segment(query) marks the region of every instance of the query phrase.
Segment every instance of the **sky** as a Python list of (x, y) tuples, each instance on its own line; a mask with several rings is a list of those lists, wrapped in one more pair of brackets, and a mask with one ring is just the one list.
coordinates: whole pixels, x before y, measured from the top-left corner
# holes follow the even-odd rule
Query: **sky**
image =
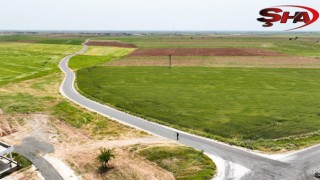
[[(220, 1), (214, 0), (0, 0), (0, 30), (96, 30), (100, 31), (117, 30), (125, 31), (129, 30), (162, 31), (162, 30), (169, 31), (275, 31), (287, 29), (285, 25), (281, 26), (279, 25), (269, 28), (262, 27), (262, 23), (255, 20), (260, 17), (259, 12), (262, 9), (274, 6), (283, 5), (301, 5), (311, 7), (320, 11), (320, 3), (316, 0), (224, 0)], [(307, 31), (318, 31), (320, 28), (320, 18), (317, 22), (300, 30)]]

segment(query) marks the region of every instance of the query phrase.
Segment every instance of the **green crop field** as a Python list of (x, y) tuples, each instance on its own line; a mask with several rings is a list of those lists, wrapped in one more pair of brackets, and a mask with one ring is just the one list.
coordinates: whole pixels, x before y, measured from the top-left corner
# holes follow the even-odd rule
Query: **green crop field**
[(239, 137), (246, 139), (272, 139), (316, 131), (320, 126), (320, 104), (318, 100), (320, 96), (320, 73), (318, 69), (241, 69), (190, 67), (176, 67), (171, 69), (162, 67), (94, 67), (78, 71), (78, 86), (83, 92), (103, 101), (123, 109), (170, 124), (175, 124), (187, 128), (193, 129), (228, 138)]
[[(222, 38), (212, 37), (154, 37), (104, 37), (104, 39), (136, 44), (139, 48), (202, 47), (240, 47), (273, 49), (287, 55), (273, 59), (272, 63), (259, 63), (259, 58), (249, 60), (258, 64), (248, 68), (246, 63), (246, 57), (233, 57), (231, 58), (240, 60), (236, 67), (221, 64), (217, 67), (204, 67), (213, 66), (204, 61), (197, 62), (197, 58), (212, 59), (208, 57), (185, 57), (173, 58), (184, 62), (193, 61), (195, 63), (185, 67), (177, 65), (172, 68), (148, 64), (147, 60), (158, 62), (162, 61), (161, 57), (127, 57), (98, 66), (84, 68), (77, 71), (77, 86), (83, 94), (97, 100), (147, 119), (233, 144), (254, 149), (277, 151), (283, 149), (297, 149), (320, 142), (320, 104), (318, 100), (320, 96), (320, 73), (319, 69), (309, 67), (318, 67), (319, 63), (315, 57), (320, 55), (320, 45), (315, 37), (301, 37), (296, 40), (289, 40), (288, 36), (274, 37), (226, 37)], [(135, 63), (125, 65), (133, 58)], [(292, 60), (297, 62), (293, 65), (287, 62)], [(143, 66), (139, 66), (141, 62), (147, 63)], [(231, 57), (224, 57), (227, 61)], [(168, 60), (163, 60), (165, 65)], [(214, 57), (216, 61), (220, 57)], [(268, 61), (271, 57), (263, 60)]]
[(32, 35), (34, 36), (16, 35), (12, 35), (8, 36), (0, 36), (0, 42), (26, 42), (44, 44), (57, 44), (76, 45), (80, 45), (84, 42), (86, 38), (84, 37), (58, 37), (40, 36)]
[(72, 53), (76, 52), (81, 49), (81, 46), (71, 45), (43, 44), (21, 43), (0, 43), (0, 70), (1, 68), (0, 77), (0, 86), (12, 82), (17, 82), (19, 81), (47, 75), (54, 72), (58, 72), (59, 70), (57, 66), (58, 62), (65, 56)]

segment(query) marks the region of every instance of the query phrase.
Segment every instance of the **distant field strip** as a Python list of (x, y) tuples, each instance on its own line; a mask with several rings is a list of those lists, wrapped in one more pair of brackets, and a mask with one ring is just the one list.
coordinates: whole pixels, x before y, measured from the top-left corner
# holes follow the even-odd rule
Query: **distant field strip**
[(22, 43), (49, 44), (57, 44), (76, 45), (80, 45), (84, 42), (86, 38), (84, 37), (71, 37), (67, 36), (63, 37), (49, 36), (39, 36), (35, 35), (31, 36), (17, 35), (14, 35), (10, 36), (0, 36), (0, 42), (11, 42)]
[(88, 50), (86, 52), (82, 53), (82, 55), (99, 56), (107, 56), (112, 55), (116, 57), (120, 56), (124, 56), (125, 55), (129, 52), (133, 51), (135, 49), (128, 48), (110, 47), (93, 46), (89, 46)]
[(0, 86), (11, 82), (15, 82), (28, 79), (42, 76), (47, 75), (54, 72), (58, 72), (57, 64), (63, 57), (74, 52), (75, 52), (81, 48), (81, 46), (67, 45), (57, 45), (41, 44), (19, 43), (0, 43), (0, 65), (1, 69), (0, 76)]
[[(190, 56), (172, 56), (171, 59), (172, 66), (195, 66), (218, 67), (252, 67), (275, 68), (320, 68), (320, 59), (308, 57), (303, 57), (283, 56), (275, 57), (239, 56)], [(126, 56), (116, 61), (112, 61), (105, 64), (107, 66), (169, 66), (169, 56)]]
[(104, 46), (115, 47), (130, 48), (136, 48), (136, 46), (132, 44), (128, 44), (119, 42), (105, 41), (90, 41), (86, 43), (87, 45), (92, 46)]
[(245, 48), (262, 49), (260, 48), (269, 49), (281, 53), (291, 55), (299, 56), (320, 57), (320, 45), (318, 36), (312, 37), (300, 37), (296, 40), (289, 40), (290, 36), (277, 37), (267, 36), (230, 36), (230, 37), (221, 35), (221, 36), (216, 35), (211, 37), (191, 36), (159, 36), (133, 37), (135, 36), (127, 37), (109, 37), (97, 38), (103, 40), (114, 41), (127, 43), (134, 44), (139, 48), (147, 48), (145, 49), (154, 48)]
[(80, 55), (78, 55), (72, 58), (69, 63), (69, 67), (70, 67), (75, 70), (100, 64), (105, 63), (109, 61), (117, 59), (122, 57), (133, 51), (135, 49), (129, 48), (110, 47), (96, 46), (89, 46), (88, 50)]
[(281, 54), (270, 50), (262, 49), (255, 49), (233, 48), (180, 48), (170, 49), (162, 48), (160, 49), (138, 49), (131, 53), (130, 56), (166, 56), (170, 55), (175, 56), (281, 56)]

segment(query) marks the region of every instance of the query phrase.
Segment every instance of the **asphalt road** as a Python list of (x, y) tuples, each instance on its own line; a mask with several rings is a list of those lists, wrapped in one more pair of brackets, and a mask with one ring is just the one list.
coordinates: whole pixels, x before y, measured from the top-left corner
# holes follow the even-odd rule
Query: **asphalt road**
[(32, 162), (32, 163), (40, 172), (43, 177), (47, 180), (63, 180), (63, 179), (53, 166), (45, 159), (40, 155), (39, 154), (39, 153), (44, 154), (50, 153), (54, 151), (54, 146), (45, 142), (41, 142), (32, 137), (28, 137), (23, 140), (23, 141), (21, 145), (17, 146), (14, 147), (15, 151), (25, 157)]
[[(226, 179), (250, 179), (254, 180), (265, 179), (286, 179), (290, 180), (303, 179), (309, 180), (314, 178), (313, 176), (316, 170), (320, 168), (320, 157), (318, 153), (320, 151), (320, 147), (318, 146), (289, 155), (279, 160), (275, 160), (264, 157), (240, 148), (235, 147), (198, 136), (189, 134), (178, 130), (155, 123), (146, 120), (126, 113), (96, 102), (89, 99), (79, 94), (74, 88), (75, 74), (68, 66), (68, 62), (71, 57), (83, 52), (88, 48), (84, 45), (83, 49), (77, 53), (66, 57), (60, 62), (59, 66), (66, 76), (60, 88), (60, 92), (67, 98), (77, 104), (90, 110), (117, 121), (135, 128), (163, 137), (173, 140), (176, 140), (176, 133), (179, 132), (179, 143), (189, 146), (220, 158), (224, 160), (225, 170), (217, 170), (225, 173), (219, 178)], [(237, 164), (250, 170), (250, 171), (244, 175), (238, 176), (235, 172), (233, 165)]]

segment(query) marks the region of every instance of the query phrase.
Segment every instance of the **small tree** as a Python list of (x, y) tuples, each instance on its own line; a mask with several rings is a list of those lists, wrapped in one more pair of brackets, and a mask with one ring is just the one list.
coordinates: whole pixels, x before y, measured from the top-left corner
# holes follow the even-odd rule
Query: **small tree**
[(109, 149), (104, 148), (100, 148), (100, 153), (97, 157), (97, 159), (96, 157), (97, 161), (99, 161), (104, 169), (107, 169), (108, 165), (108, 162), (112, 159), (110, 158), (114, 158), (115, 157), (113, 151)]

